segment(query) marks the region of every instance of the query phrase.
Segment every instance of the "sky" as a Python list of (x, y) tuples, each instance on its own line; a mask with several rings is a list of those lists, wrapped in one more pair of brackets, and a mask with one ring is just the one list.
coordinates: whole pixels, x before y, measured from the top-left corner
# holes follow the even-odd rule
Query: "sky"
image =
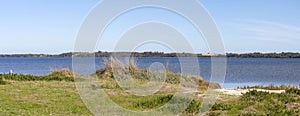
[[(207, 10), (217, 25), (222, 36), (226, 52), (236, 53), (259, 52), (300, 52), (300, 0), (228, 0), (224, 1), (216, 0), (198, 0)], [(18, 0), (2, 0), (0, 3), (0, 54), (40, 53), (55, 54), (73, 51), (76, 38), (80, 28), (84, 20), (89, 13), (101, 0)], [(181, 16), (165, 10), (152, 8), (142, 8), (120, 15), (103, 33), (102, 38), (100, 37), (95, 51), (112, 51), (124, 33), (132, 26), (141, 22), (153, 21), (153, 20), (168, 24), (173, 26), (185, 36), (194, 48), (197, 53), (207, 53), (208, 49), (201, 35), (197, 33), (191, 24)], [(149, 44), (135, 49), (138, 51), (152, 51), (173, 52), (163, 46)]]

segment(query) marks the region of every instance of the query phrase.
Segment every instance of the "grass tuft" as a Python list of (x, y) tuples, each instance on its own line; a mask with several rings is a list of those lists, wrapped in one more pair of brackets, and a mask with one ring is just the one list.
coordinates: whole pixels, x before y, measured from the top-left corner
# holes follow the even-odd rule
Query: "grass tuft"
[(69, 69), (67, 69), (63, 68), (65, 69), (55, 70), (51, 72), (52, 73), (47, 76), (49, 76), (64, 77), (74, 77), (74, 75), (75, 73)]

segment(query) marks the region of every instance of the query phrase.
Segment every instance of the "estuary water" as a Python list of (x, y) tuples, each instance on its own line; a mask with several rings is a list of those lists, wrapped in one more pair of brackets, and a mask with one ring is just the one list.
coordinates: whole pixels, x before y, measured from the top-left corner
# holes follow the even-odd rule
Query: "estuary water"
[[(249, 86), (258, 85), (267, 85), (271, 84), (280, 85), (294, 85), (298, 86), (300, 83), (300, 59), (278, 58), (227, 58), (227, 67), (225, 79), (225, 83), (223, 85), (224, 88), (236, 88), (234, 87), (249, 85)], [(27, 74), (42, 75), (48, 74), (52, 71), (57, 69), (66, 68), (72, 69), (72, 58), (0, 58), (0, 73), (8, 73), (11, 68), (15, 73)], [(179, 73), (181, 72), (181, 67), (178, 58), (136, 58), (137, 65), (141, 68), (149, 67), (152, 63), (159, 62), (168, 66), (168, 69), (174, 72)], [(200, 67), (200, 74), (205, 80), (209, 81), (211, 76), (211, 58), (198, 58), (199, 63)], [(96, 58), (95, 62), (97, 70), (104, 67), (103, 58)]]

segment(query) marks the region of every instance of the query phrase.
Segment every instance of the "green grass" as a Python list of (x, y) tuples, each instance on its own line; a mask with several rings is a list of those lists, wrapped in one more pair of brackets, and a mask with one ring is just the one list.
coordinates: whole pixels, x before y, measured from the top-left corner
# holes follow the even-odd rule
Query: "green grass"
[(34, 75), (17, 74), (0, 74), (0, 85), (1, 83), (5, 84), (5, 80), (23, 81), (61, 81), (74, 82), (74, 75), (75, 73), (68, 69), (62, 69), (60, 70), (56, 70), (47, 75), (40, 76)]
[[(55, 71), (49, 75), (41, 76), (17, 74), (10, 75), (0, 74), (0, 116), (5, 115), (43, 115), (47, 116), (52, 115), (92, 115), (90, 111), (85, 106), (76, 90), (74, 79), (74, 73), (66, 69)], [(205, 81), (200, 77), (173, 73), (169, 71), (166, 72), (166, 82), (164, 82), (162, 88), (154, 94), (146, 96), (138, 96), (127, 92), (116, 83), (114, 76), (125, 76), (121, 78), (127, 79), (126, 75), (113, 75), (112, 66), (107, 64), (106, 68), (96, 71), (93, 78), (98, 78), (101, 85), (101, 89), (103, 89), (110, 98), (110, 99), (123, 108), (138, 111), (146, 111), (155, 109), (169, 103), (171, 107), (168, 107), (173, 114), (181, 113), (180, 109), (184, 106), (176, 106), (176, 102), (182, 103), (188, 100), (184, 97), (174, 96), (179, 86), (180, 81), (184, 80), (188, 83), (183, 83), (182, 86), (189, 87), (190, 85), (190, 81), (198, 82), (198, 90), (190, 104), (184, 104), (188, 107), (182, 112), (182, 115), (198, 115), (203, 96), (198, 96), (199, 94), (203, 94), (209, 85), (215, 88), (220, 88), (219, 84)], [(284, 116), (295, 115), (300, 115), (300, 90), (296, 88), (284, 87), (276, 87), (272, 86), (267, 88), (276, 89), (286, 89), (286, 93), (279, 94), (255, 91), (251, 91), (240, 96), (220, 95), (220, 97), (212, 107), (210, 111), (207, 115), (273, 115), (280, 115)], [(157, 75), (161, 75), (161, 72), (153, 72), (147, 69), (137, 69), (133, 62), (130, 65), (118, 71), (131, 75), (136, 83), (144, 84), (149, 82), (150, 78), (158, 78)], [(170, 102), (171, 99), (175, 101)]]
[[(92, 115), (81, 100), (79, 94), (78, 94), (74, 85), (74, 73), (66, 69), (61, 70), (57, 70), (47, 75), (42, 76), (18, 74), (0, 74), (0, 91), (1, 91), (0, 98), (0, 115)], [(166, 80), (161, 89), (153, 95), (145, 96), (137, 96), (124, 92), (117, 84), (110, 69), (108, 67), (98, 70), (95, 74), (97, 75), (101, 84), (101, 88), (105, 90), (112, 100), (116, 102), (119, 105), (127, 109), (139, 111), (145, 111), (157, 108), (169, 102), (169, 100), (173, 98), (173, 94), (176, 92), (181, 79), (185, 80), (187, 82), (192, 81), (199, 82), (201, 90), (207, 88), (209, 84), (215, 84), (215, 87), (221, 87), (217, 84), (204, 81), (201, 77), (195, 76), (176, 74), (168, 71)], [(148, 83), (151, 78), (160, 78), (156, 76), (161, 72), (152, 72), (146, 69), (138, 69), (134, 66), (128, 66), (128, 73), (134, 77), (136, 83)], [(201, 104), (200, 100), (193, 100), (192, 103), (185, 112), (187, 114), (198, 112), (198, 108)], [(178, 102), (187, 100), (183, 97), (178, 97), (174, 99)], [(171, 107), (173, 111), (178, 110), (175, 104)], [(189, 83), (184, 83), (183, 86), (190, 86)]]
[(217, 114), (222, 115), (247, 115), (245, 116), (254, 115), (267, 115), (274, 116), (276, 115), (281, 116), (285, 116), (300, 115), (300, 96), (293, 93), (281, 93), (283, 94), (272, 93), (257, 91), (254, 90), (244, 94), (239, 98), (234, 97), (225, 102), (223, 101), (219, 101), (212, 107), (211, 111), (211, 115)]
[(293, 94), (300, 95), (300, 89), (294, 88), (288, 88), (287, 90), (286, 88), (286, 93), (291, 94)]
[(73, 82), (59, 81), (7, 81), (10, 83), (5, 85), (0, 85), (0, 116), (11, 115), (24, 115), (28, 116), (41, 115), (47, 116), (52, 115), (92, 115), (89, 111), (85, 106), (81, 100), (76, 90), (75, 86)]
[[(6, 85), (0, 85), (0, 115), (67, 115), (92, 115), (82, 102), (79, 95), (76, 90), (74, 82), (70, 81), (26, 81), (6, 80)], [(239, 97), (226, 95), (221, 95), (217, 103), (213, 105), (211, 111), (206, 115), (284, 115), (300, 115), (300, 100), (299, 89), (294, 88), (292, 89), (288, 89), (286, 93), (279, 94), (255, 91), (251, 91)], [(124, 108), (137, 111), (145, 111), (155, 109), (169, 102), (176, 90), (176, 85), (168, 83), (159, 91), (153, 95), (145, 96), (136, 96), (123, 91), (122, 89), (114, 87), (108, 88), (103, 88), (113, 101)], [(199, 111), (200, 106), (203, 98), (196, 96), (204, 92), (199, 91), (194, 98), (189, 106), (184, 110), (183, 115), (196, 115)], [(176, 101), (184, 101), (185, 98), (176, 97)], [(175, 107), (171, 107), (174, 112), (179, 109)], [(113, 81), (108, 79), (103, 79), (107, 81)]]
[(10, 74), (0, 74), (0, 78), (3, 78), (5, 80), (23, 81), (63, 81), (74, 82), (74, 78), (73, 77), (57, 76), (51, 76), (47, 75), (43, 76), (30, 75), (18, 74), (8, 75)]

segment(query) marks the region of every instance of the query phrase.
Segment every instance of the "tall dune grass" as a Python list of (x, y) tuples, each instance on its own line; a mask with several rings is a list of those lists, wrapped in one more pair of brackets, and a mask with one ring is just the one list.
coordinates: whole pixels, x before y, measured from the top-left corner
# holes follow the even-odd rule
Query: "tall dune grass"
[[(187, 81), (188, 82), (194, 82), (198, 83), (199, 88), (206, 89), (207, 89), (209, 85), (214, 88), (221, 88), (219, 84), (205, 81), (202, 77), (198, 76), (184, 74), (180, 74), (174, 73), (170, 71), (161, 72), (157, 71), (150, 71), (152, 70), (146, 68), (144, 69), (139, 69), (136, 64), (136, 63), (133, 58), (130, 59), (128, 64), (123, 63), (119, 60), (115, 58), (111, 57), (109, 58), (111, 59), (106, 59), (104, 60), (106, 67), (101, 69), (97, 70), (94, 75), (95, 75), (101, 79), (110, 79), (112, 80), (116, 78), (113, 76), (124, 76), (124, 78), (128, 75), (135, 79), (143, 81), (149, 81), (151, 77), (152, 78), (163, 73), (166, 75), (166, 81), (164, 82), (171, 84), (180, 84), (184, 86), (190, 86), (188, 85), (192, 83), (181, 83), (182, 79)], [(114, 81), (109, 81), (112, 82)], [(112, 84), (114, 83), (109, 83)]]

